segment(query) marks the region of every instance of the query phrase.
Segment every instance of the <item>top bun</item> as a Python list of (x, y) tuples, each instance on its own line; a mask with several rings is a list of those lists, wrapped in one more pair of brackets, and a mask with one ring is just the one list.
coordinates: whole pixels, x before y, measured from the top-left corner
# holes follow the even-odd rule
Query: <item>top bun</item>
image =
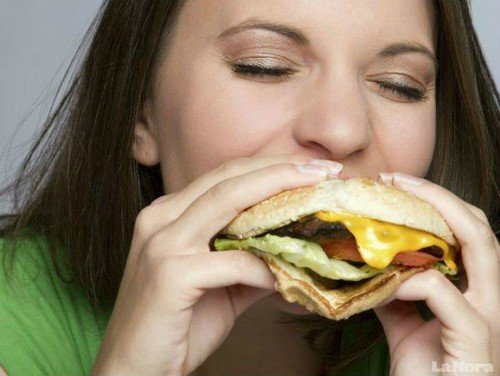
[(447, 242), (450, 246), (456, 246), (457, 242), (443, 218), (434, 207), (409, 193), (366, 177), (358, 177), (345, 180), (339, 179), (328, 180), (313, 186), (299, 188), (282, 192), (245, 210), (223, 229), (220, 234), (235, 237), (240, 239), (258, 235), (283, 226), (304, 217), (320, 211), (345, 212), (425, 231), (431, 233)]

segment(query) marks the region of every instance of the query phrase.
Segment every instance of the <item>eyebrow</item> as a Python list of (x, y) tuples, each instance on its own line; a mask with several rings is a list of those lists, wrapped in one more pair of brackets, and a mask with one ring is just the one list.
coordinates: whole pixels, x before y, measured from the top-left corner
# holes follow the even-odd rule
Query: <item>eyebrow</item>
[(226, 38), (227, 37), (246, 30), (254, 29), (258, 29), (271, 31), (282, 35), (296, 42), (301, 45), (305, 46), (309, 45), (309, 41), (305, 35), (299, 30), (290, 26), (282, 24), (270, 22), (263, 22), (259, 20), (254, 19), (250, 19), (241, 23), (222, 32), (217, 38), (218, 39)]
[(398, 43), (391, 44), (380, 51), (377, 55), (384, 58), (393, 57), (403, 54), (408, 53), (417, 53), (422, 54), (430, 58), (433, 62), (436, 67), (438, 66), (438, 62), (436, 56), (431, 50), (419, 43), (409, 42), (404, 42)]
[[(299, 29), (283, 24), (263, 21), (256, 19), (250, 19), (227, 29), (218, 35), (217, 39), (222, 39), (243, 31), (254, 29), (266, 30), (280, 34), (296, 42), (301, 45), (306, 46), (310, 44), (309, 39)], [(436, 67), (438, 66), (437, 58), (433, 52), (422, 44), (414, 42), (401, 42), (391, 44), (382, 49), (377, 55), (384, 58), (393, 57), (407, 53), (417, 53), (425, 55), (431, 59)]]

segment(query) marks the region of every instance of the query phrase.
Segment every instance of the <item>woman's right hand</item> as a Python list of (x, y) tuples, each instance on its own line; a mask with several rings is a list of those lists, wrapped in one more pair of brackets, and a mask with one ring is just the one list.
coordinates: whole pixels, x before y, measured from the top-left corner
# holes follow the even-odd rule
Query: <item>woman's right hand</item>
[(274, 291), (274, 279), (264, 262), (249, 252), (239, 251), (210, 252), (209, 242), (217, 233), (244, 209), (284, 190), (315, 184), (325, 179), (327, 174), (336, 176), (341, 166), (330, 161), (330, 167), (305, 156), (284, 155), (232, 160), (200, 177), (180, 191), (160, 198), (141, 211), (136, 221), (131, 247), (116, 301), (92, 374), (97, 375), (130, 375), (134, 374), (161, 375), (187, 375), (199, 366), (218, 348), (229, 333), (237, 317), (255, 302)]

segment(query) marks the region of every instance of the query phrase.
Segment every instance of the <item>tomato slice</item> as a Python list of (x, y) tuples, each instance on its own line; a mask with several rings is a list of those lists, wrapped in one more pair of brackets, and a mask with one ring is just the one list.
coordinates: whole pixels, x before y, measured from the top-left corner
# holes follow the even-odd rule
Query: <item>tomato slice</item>
[(336, 240), (321, 245), (326, 254), (331, 258), (335, 258), (350, 261), (360, 262), (364, 262), (362, 259), (357, 247), (356, 242), (351, 240)]
[(403, 252), (396, 255), (392, 263), (409, 266), (423, 266), (427, 265), (432, 264), (440, 259), (424, 252), (412, 251), (408, 252)]
[[(343, 260), (359, 262), (364, 262), (357, 248), (355, 241), (351, 240), (335, 240), (321, 245), (326, 253), (330, 258), (335, 258)], [(408, 266), (423, 266), (434, 263), (440, 259), (424, 252), (412, 251), (398, 253), (390, 264), (396, 264)]]

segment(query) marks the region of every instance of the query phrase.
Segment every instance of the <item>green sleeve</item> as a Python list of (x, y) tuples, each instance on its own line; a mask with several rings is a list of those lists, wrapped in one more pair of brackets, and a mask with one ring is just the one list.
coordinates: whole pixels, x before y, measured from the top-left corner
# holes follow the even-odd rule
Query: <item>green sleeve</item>
[(7, 242), (0, 240), (0, 363), (10, 376), (23, 375), (83, 375), (88, 374), (98, 351), (105, 325), (110, 314), (93, 310), (78, 288), (72, 284), (64, 282), (59, 278), (52, 266), (46, 245), (41, 239), (19, 240), (16, 244), (15, 257), (11, 273), (7, 275), (3, 257), (9, 250), (2, 246)]

